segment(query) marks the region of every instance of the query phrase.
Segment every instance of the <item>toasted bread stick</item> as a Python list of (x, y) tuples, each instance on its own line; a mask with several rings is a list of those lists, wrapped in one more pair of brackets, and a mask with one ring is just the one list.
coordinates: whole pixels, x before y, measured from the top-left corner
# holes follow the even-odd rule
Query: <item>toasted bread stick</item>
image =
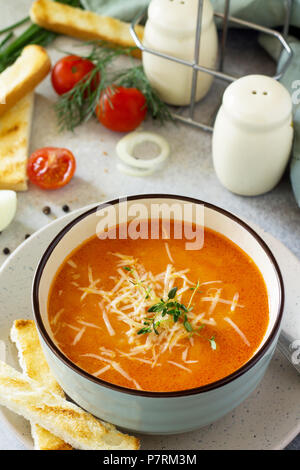
[(10, 66), (0, 74), (0, 117), (11, 108), (20, 100), (32, 91), (46, 76), (50, 70), (51, 66), (51, 62), (45, 49), (37, 45), (29, 45), (24, 48), (20, 57)]
[(138, 439), (121, 433), (112, 425), (104, 423), (97, 419), (74, 404), (67, 401), (62, 397), (51, 392), (37, 382), (23, 375), (2, 361), (0, 361), (0, 404), (5, 406), (18, 414), (23, 416), (30, 421), (38, 424), (52, 433), (58, 436), (75, 448), (81, 450), (136, 450), (140, 447)]
[[(128, 47), (136, 46), (131, 36), (129, 23), (123, 22), (114, 18), (99, 15), (90, 11), (87, 11), (49, 0), (36, 0), (32, 5), (30, 12), (30, 16), (33, 22), (46, 29), (66, 35), (85, 40), (104, 40), (115, 46)], [(136, 32), (140, 39), (143, 40), (144, 26), (136, 26)], [(140, 58), (141, 54), (139, 49), (136, 49), (131, 52), (133, 56)]]
[[(27, 376), (35, 380), (45, 386), (50, 391), (64, 397), (64, 392), (54, 378), (47, 363), (39, 341), (38, 334), (33, 320), (15, 320), (11, 332), (11, 339), (16, 345), (18, 351), (19, 361), (23, 371)], [(72, 450), (72, 447), (61, 439), (38, 425), (31, 423), (31, 430), (34, 443), (35, 450)]]
[(7, 189), (17, 191), (23, 191), (27, 189), (27, 174), (26, 170), (31, 130), (34, 100), (34, 94), (33, 92), (23, 98), (11, 108), (6, 113), (0, 117), (0, 189)]

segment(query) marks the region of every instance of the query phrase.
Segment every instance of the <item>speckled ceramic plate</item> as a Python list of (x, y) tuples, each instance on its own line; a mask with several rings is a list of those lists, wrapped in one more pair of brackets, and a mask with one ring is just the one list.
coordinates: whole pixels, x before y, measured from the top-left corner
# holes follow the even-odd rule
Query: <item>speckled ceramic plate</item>
[[(262, 382), (253, 394), (232, 412), (215, 423), (196, 432), (172, 436), (141, 436), (142, 448), (147, 449), (189, 450), (200, 449), (282, 449), (300, 432), (300, 404), (299, 400), (300, 384), (299, 375), (280, 353), (276, 352)], [(55, 235), (71, 220), (87, 208), (83, 208), (52, 223), (33, 235), (14, 252), (0, 270), (0, 339), (6, 343), (6, 362), (19, 369), (16, 350), (9, 340), (9, 333), (13, 320), (19, 318), (31, 318), (31, 287), (34, 271), (43, 252)], [(299, 289), (300, 263), (291, 252), (271, 236), (254, 227), (267, 242), (278, 261), (282, 271), (286, 289), (285, 323), (290, 329), (300, 314), (300, 294)], [(24, 419), (3, 408), (0, 412), (1, 426), (7, 426), (27, 448), (33, 448), (29, 425)]]

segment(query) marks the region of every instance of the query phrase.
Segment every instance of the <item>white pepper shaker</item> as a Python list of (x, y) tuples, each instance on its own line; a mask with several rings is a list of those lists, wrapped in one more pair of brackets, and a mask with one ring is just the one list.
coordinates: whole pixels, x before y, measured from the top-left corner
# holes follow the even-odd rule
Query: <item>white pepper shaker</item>
[[(151, 0), (148, 10), (148, 19), (145, 26), (143, 44), (147, 47), (159, 52), (167, 54), (190, 62), (194, 61), (198, 5), (198, 0)], [(166, 103), (180, 106), (189, 104), (191, 98), (192, 76), (192, 68), (178, 63), (143, 52), (143, 64), (145, 72), (152, 86)], [(213, 10), (210, 0), (203, 0), (199, 61), (200, 65), (215, 69), (218, 45), (216, 28), (213, 18)], [(206, 73), (198, 72), (196, 95), (196, 101), (202, 99), (208, 92), (212, 83), (213, 77)]]
[(273, 189), (278, 183), (283, 175), (289, 159), (293, 140), (292, 107), (291, 97), (286, 88), (271, 77), (260, 75), (249, 75), (235, 81), (226, 89), (223, 98), (223, 102), (216, 118), (213, 135), (213, 161), (216, 173), (220, 181), (228, 190), (239, 195), (252, 196), (263, 194)]

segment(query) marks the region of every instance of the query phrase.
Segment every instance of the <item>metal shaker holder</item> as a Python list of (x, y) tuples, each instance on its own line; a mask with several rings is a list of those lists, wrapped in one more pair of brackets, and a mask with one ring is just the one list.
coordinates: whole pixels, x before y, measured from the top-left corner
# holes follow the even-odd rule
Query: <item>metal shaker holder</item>
[(287, 57), (279, 72), (272, 77), (278, 81), (284, 74), (292, 59), (293, 53), (287, 41), (287, 35), (289, 30), (292, 5), (293, 0), (285, 0), (286, 15), (285, 16), (282, 34), (275, 30), (264, 27), (260, 25), (236, 18), (229, 15), (230, 5), (230, 0), (225, 0), (224, 13), (215, 12), (213, 16), (222, 20), (222, 29), (220, 53), (219, 68), (215, 70), (199, 65), (199, 56), (201, 37), (201, 30), (203, 7), (203, 0), (198, 0), (197, 24), (195, 40), (194, 59), (192, 63), (188, 61), (153, 50), (144, 46), (135, 32), (135, 28), (147, 14), (147, 9), (142, 11), (132, 22), (130, 27), (130, 31), (136, 45), (142, 52), (146, 52), (170, 61), (176, 62), (193, 69), (192, 79), (191, 96), (188, 117), (185, 117), (175, 112), (171, 113), (174, 118), (186, 124), (194, 126), (208, 132), (213, 132), (213, 126), (202, 123), (194, 119), (196, 100), (195, 101), (198, 76), (198, 72), (205, 72), (217, 78), (230, 83), (238, 78), (223, 72), (223, 67), (225, 54), (228, 29), (229, 22), (241, 27), (258, 31), (274, 37), (278, 40), (282, 47), (287, 53)]

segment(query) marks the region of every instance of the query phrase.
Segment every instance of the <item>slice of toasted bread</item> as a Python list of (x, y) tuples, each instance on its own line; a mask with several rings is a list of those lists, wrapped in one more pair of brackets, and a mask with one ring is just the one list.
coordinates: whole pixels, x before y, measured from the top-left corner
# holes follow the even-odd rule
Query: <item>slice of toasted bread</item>
[[(40, 26), (52, 31), (80, 39), (89, 40), (104, 40), (115, 46), (130, 47), (135, 46), (134, 40), (131, 36), (129, 23), (123, 22), (114, 18), (99, 15), (90, 11), (87, 11), (49, 0), (37, 0), (33, 2), (30, 12), (30, 16), (33, 22)], [(136, 32), (140, 39), (142, 40), (144, 32), (144, 27), (137, 25)], [(140, 58), (142, 54), (138, 48), (131, 52), (133, 56)]]
[(56, 436), (37, 424), (31, 423), (31, 432), (34, 442), (34, 450), (73, 450), (72, 446), (68, 444), (63, 440)]
[(32, 93), (23, 98), (13, 107), (7, 111), (4, 115), (0, 117), (0, 189), (8, 189), (18, 191), (23, 191), (27, 189), (27, 182), (26, 169), (28, 154), (30, 136), (32, 120), (34, 99), (34, 94)]
[[(24, 320), (15, 320), (11, 329), (11, 339), (16, 345), (18, 352), (19, 361), (23, 371), (27, 376), (35, 380), (45, 386), (50, 391), (64, 397), (63, 391), (53, 376), (47, 363), (41, 347), (36, 328), (33, 320)], [(31, 428), (32, 435), (34, 442), (34, 446), (36, 450), (72, 450), (72, 447), (61, 439), (36, 424), (32, 423)]]
[(0, 74), (0, 116), (7, 112), (8, 109), (12, 108), (15, 104), (29, 93), (34, 90), (37, 85), (44, 79), (50, 70), (51, 66), (51, 62), (45, 49), (37, 45), (28, 45), (23, 50), (19, 58), (9, 67)]
[(10, 334), (12, 341), (16, 344), (18, 351), (19, 362), (24, 373), (29, 377), (47, 387), (48, 390), (63, 397), (65, 396), (63, 391), (52, 374), (41, 347), (34, 321), (32, 320), (19, 319), (14, 321)]
[(21, 415), (30, 421), (38, 424), (67, 442), (75, 448), (81, 450), (137, 450), (139, 447), (139, 440), (134, 437), (121, 433), (112, 425), (100, 421), (74, 404), (67, 401), (60, 396), (51, 392), (44, 386), (20, 373), (0, 360), (0, 404)]

